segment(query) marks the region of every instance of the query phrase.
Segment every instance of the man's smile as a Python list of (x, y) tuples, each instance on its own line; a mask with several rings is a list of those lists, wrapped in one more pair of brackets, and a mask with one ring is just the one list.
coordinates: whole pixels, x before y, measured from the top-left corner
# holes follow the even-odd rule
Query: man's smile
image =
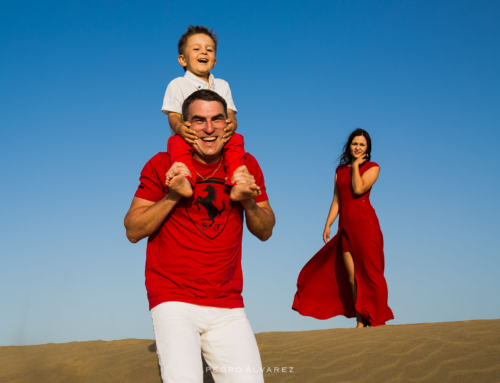
[(206, 142), (213, 141), (214, 141), (218, 138), (214, 136), (209, 136), (211, 137), (202, 137), (201, 140)]

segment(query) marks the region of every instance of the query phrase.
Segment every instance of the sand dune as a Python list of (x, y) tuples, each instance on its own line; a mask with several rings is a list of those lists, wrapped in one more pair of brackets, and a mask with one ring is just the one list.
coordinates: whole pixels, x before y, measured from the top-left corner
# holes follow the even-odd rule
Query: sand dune
[(500, 382), (500, 320), (490, 320), (391, 326), (362, 329), (341, 329), (301, 332), (277, 333), (263, 333), (257, 335), (264, 364), (296, 366), (294, 373), (288, 375), (281, 373), (266, 374), (266, 382), (442, 382)]
[[(256, 334), (265, 370), (265, 382), (295, 382), (299, 383), (320, 382), (468, 382), (500, 382), (500, 320), (474, 321), (391, 326), (363, 329), (339, 329), (298, 332), (277, 332)], [(108, 342), (96, 341), (24, 346), (0, 347), (0, 382), (38, 382), (43, 383), (72, 382), (122, 382), (161, 382), (158, 368), (154, 342), (149, 340), (128, 339)], [(205, 382), (213, 381), (207, 375)]]

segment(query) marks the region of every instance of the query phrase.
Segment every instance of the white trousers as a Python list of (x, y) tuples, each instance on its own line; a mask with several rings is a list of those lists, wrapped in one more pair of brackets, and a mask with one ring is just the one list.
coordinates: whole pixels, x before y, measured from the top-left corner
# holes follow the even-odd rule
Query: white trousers
[(154, 307), (151, 311), (162, 379), (164, 383), (203, 383), (203, 369), (200, 351), (202, 352), (216, 383), (231, 383), (235, 382), (258, 383), (264, 383), (261, 360), (256, 340), (243, 308), (231, 309), (202, 306), (181, 302), (165, 302)]

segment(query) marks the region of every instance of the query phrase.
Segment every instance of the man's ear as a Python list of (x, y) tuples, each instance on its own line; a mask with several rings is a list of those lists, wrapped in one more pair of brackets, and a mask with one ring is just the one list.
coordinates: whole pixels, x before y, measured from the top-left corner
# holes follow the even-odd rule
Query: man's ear
[(217, 61), (216, 57), (214, 60), (214, 67)]
[(178, 62), (179, 62), (181, 66), (186, 67), (187, 65), (187, 63), (185, 59), (184, 55), (179, 55), (178, 58)]

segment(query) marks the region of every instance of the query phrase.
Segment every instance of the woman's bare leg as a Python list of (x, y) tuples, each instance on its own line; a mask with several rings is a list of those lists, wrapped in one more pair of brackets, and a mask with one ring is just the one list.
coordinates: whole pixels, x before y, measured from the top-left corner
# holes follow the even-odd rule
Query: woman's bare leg
[[(352, 289), (354, 304), (356, 304), (357, 298), (357, 287), (355, 277), (355, 267), (354, 262), (352, 256), (350, 252), (344, 252), (343, 255), (345, 265), (348, 275), (348, 279)], [(356, 311), (357, 328), (366, 327), (367, 325), (366, 320)]]

